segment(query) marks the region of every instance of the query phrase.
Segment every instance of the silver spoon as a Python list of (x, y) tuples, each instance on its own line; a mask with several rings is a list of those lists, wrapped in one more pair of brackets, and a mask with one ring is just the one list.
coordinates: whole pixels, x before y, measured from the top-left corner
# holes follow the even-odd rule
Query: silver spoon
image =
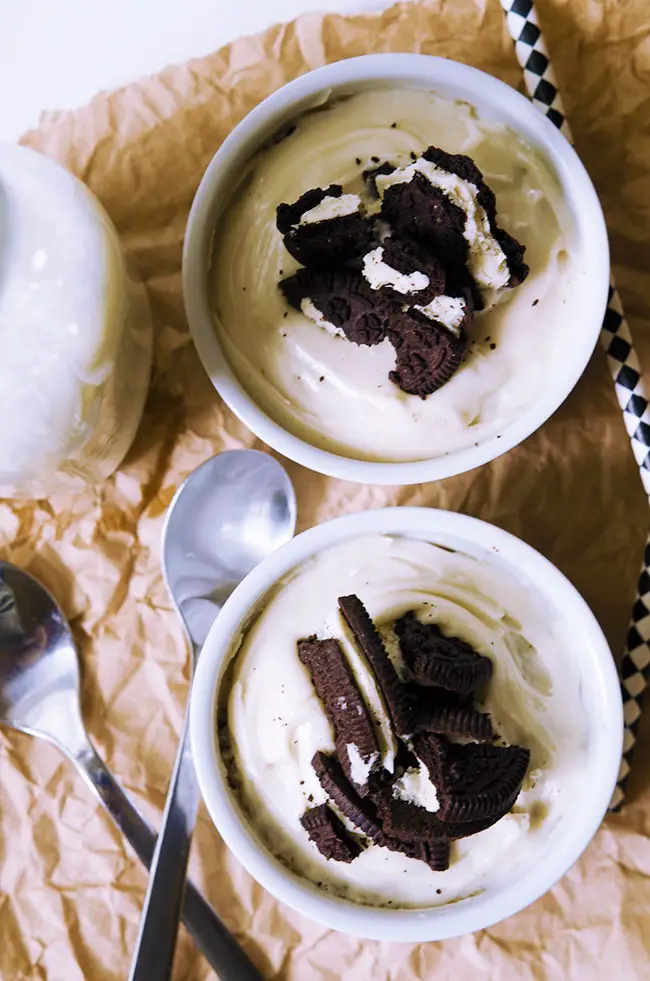
[[(69, 625), (55, 600), (40, 582), (23, 570), (9, 563), (0, 562), (0, 722), (33, 736), (44, 738), (55, 745), (69, 758), (130, 843), (145, 866), (149, 867), (154, 851), (156, 836), (96, 752), (84, 727), (80, 707), (80, 680), (78, 655)], [(185, 891), (183, 919), (200, 949), (222, 980), (262, 981), (262, 976), (216, 914), (190, 882)]]
[[(171, 501), (163, 532), (163, 567), (168, 590), (187, 631), (194, 668), (202, 646), (220, 608), (239, 582), (265, 557), (294, 536), (296, 516), (295, 493), (285, 470), (271, 457), (255, 450), (227, 451), (208, 460), (190, 475)], [(200, 796), (193, 764), (186, 717), (151, 870), (130, 981), (168, 981), (171, 973), (191, 841)], [(242, 981), (236, 971), (227, 977)]]

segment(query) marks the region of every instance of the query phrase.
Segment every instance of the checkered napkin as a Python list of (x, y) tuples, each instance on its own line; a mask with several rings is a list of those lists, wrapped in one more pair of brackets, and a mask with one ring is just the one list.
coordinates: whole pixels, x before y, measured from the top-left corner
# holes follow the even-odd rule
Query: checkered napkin
[[(639, 361), (636, 354), (630, 329), (626, 321), (619, 295), (612, 279), (610, 286), (608, 304), (600, 335), (606, 354), (617, 397), (646, 493), (650, 496), (650, 408)], [(617, 786), (610, 805), (610, 810), (618, 810), (624, 801), (626, 781), (630, 770), (638, 725), (641, 717), (643, 693), (650, 682), (650, 533), (644, 553), (636, 600), (634, 605), (621, 667), (621, 686), (624, 708), (625, 727), (623, 753)], [(530, 98), (571, 143), (571, 134), (537, 17), (533, 0), (500, 0)]]

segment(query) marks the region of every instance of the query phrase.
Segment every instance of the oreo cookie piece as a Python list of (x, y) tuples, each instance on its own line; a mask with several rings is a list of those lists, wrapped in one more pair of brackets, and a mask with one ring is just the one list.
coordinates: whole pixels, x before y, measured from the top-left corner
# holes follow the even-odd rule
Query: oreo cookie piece
[(376, 842), (383, 836), (376, 805), (368, 799), (362, 799), (346, 778), (340, 763), (335, 756), (319, 751), (313, 755), (311, 764), (324, 791), (345, 817), (370, 839)]
[(380, 757), (374, 726), (347, 660), (339, 642), (334, 639), (319, 640), (315, 636), (298, 641), (298, 655), (300, 660), (308, 669), (317, 695), (323, 704), (328, 719), (334, 731), (337, 756), (347, 778), (356, 788), (361, 796), (365, 796), (369, 789), (368, 780), (371, 770)]
[(458, 638), (444, 636), (437, 624), (422, 624), (411, 610), (396, 622), (395, 631), (399, 639), (401, 652), (405, 662), (418, 684), (445, 688), (464, 694), (469, 694), (488, 681), (492, 673), (492, 662), (489, 658), (479, 654), (466, 642)]
[(362, 274), (372, 290), (401, 303), (416, 304), (427, 304), (444, 292), (445, 272), (440, 262), (432, 255), (407, 238), (391, 236), (363, 256), (363, 265)]
[(497, 820), (511, 809), (520, 791), (530, 760), (530, 751), (520, 746), (498, 746), (470, 743), (463, 745), (453, 745), (441, 774), (439, 819), (457, 824), (482, 821), (489, 818)]
[(385, 298), (374, 295), (363, 278), (353, 271), (344, 270), (335, 272), (305, 269), (300, 269), (292, 276), (280, 281), (279, 286), (290, 305), (300, 310), (321, 326), (343, 333), (347, 339), (359, 345), (372, 346), (385, 340), (387, 327), (393, 306)]
[(378, 801), (378, 807), (382, 822), (382, 827), (385, 834), (397, 840), (412, 843), (425, 842), (437, 837), (440, 833), (439, 822), (435, 812), (431, 812), (420, 806), (404, 800), (390, 796), (388, 792)]
[(522, 284), (529, 272), (529, 268), (523, 259), (525, 247), (497, 225), (496, 199), (493, 191), (486, 182), (481, 171), (470, 157), (460, 154), (452, 154), (431, 145), (421, 156), (444, 170), (474, 185), (478, 189), (477, 200), (487, 215), (492, 233), (505, 254), (510, 274), (507, 287), (512, 288)]
[(369, 614), (356, 594), (338, 598), (339, 608), (359, 649), (368, 662), (377, 681), (387, 707), (391, 722), (396, 733), (401, 736), (409, 735), (412, 731), (412, 711), (410, 703), (385, 648), (384, 644)]
[(510, 273), (510, 277), (507, 284), (507, 288), (514, 288), (521, 284), (527, 277), (531, 269), (524, 260), (524, 256), (526, 248), (512, 236), (504, 230), (497, 227), (493, 233), (495, 238), (499, 244), (505, 255)]
[(456, 810), (456, 817), (448, 810), (451, 791), (457, 770), (463, 766), (462, 757), (478, 751), (489, 751), (498, 747), (453, 744), (443, 737), (427, 733), (418, 733), (414, 738), (412, 744), (416, 757), (426, 766), (432, 781), (436, 786), (441, 806), (435, 814), (438, 835), (449, 840), (454, 840), (471, 836), (489, 828), (510, 812), (517, 798), (521, 783), (510, 785), (508, 794), (503, 796), (501, 802), (490, 815), (481, 814), (482, 801), (478, 799), (475, 806), (468, 805), (464, 810)]
[(373, 241), (373, 224), (363, 213), (363, 206), (358, 195), (344, 194), (340, 185), (332, 185), (326, 189), (318, 188), (306, 191), (294, 204), (283, 203), (277, 206), (276, 224), (288, 252), (304, 266), (322, 269), (331, 269), (362, 255), (370, 248)]
[(427, 709), (420, 708), (415, 717), (414, 728), (419, 731), (458, 736), (479, 741), (488, 741), (494, 738), (494, 732), (489, 714), (481, 713), (475, 709), (467, 706), (461, 707), (444, 707), (432, 706)]
[(432, 394), (448, 382), (460, 365), (466, 349), (466, 340), (464, 336), (456, 337), (449, 331), (415, 311), (408, 311), (392, 318), (387, 331), (390, 340), (396, 352), (396, 366), (389, 374), (389, 379), (408, 394), (416, 395), (423, 399)]
[(408, 842), (386, 836), (382, 843), (392, 851), (400, 852), (410, 858), (424, 862), (434, 871), (444, 871), (449, 868), (450, 856), (450, 843), (442, 838), (431, 838), (426, 841), (417, 841)]
[(470, 156), (459, 154), (452, 154), (432, 145), (427, 148), (422, 154), (422, 158), (429, 161), (448, 173), (453, 174), (473, 185), (477, 190), (477, 200), (479, 204), (485, 211), (491, 223), (496, 220), (496, 199), (493, 191), (486, 183), (482, 173)]
[(417, 314), (460, 339), (465, 337), (470, 332), (473, 322), (474, 303), (470, 293), (470, 299), (446, 294), (438, 295), (426, 304), (416, 304), (411, 312)]
[(328, 860), (350, 863), (361, 853), (361, 847), (348, 832), (339, 818), (326, 804), (307, 809), (300, 819), (301, 824), (308, 834), (309, 838), (317, 847), (320, 853)]
[(370, 195), (375, 199), (379, 199), (379, 194), (376, 182), (377, 176), (392, 173), (397, 166), (387, 161), (385, 161), (373, 167), (365, 169), (362, 173), (363, 178)]
[(449, 868), (450, 860), (450, 842), (442, 838), (430, 838), (426, 844), (427, 858), (423, 859), (433, 871), (444, 871)]
[(384, 191), (380, 216), (399, 235), (413, 238), (444, 262), (445, 268), (452, 268), (464, 265), (468, 257), (468, 245), (464, 236), (466, 216), (462, 208), (453, 203), (443, 191), (435, 187), (421, 174), (416, 172), (409, 181), (390, 185)]
[(411, 744), (413, 752), (418, 761), (426, 767), (430, 778), (438, 791), (442, 792), (445, 785), (445, 778), (444, 773), (446, 768), (451, 762), (453, 747), (451, 743), (442, 736), (419, 731), (414, 737)]

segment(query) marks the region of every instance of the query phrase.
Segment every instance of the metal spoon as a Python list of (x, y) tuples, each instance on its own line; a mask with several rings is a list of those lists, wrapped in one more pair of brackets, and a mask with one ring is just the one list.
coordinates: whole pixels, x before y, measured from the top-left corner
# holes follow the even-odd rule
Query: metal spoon
[[(80, 683), (78, 654), (68, 623), (53, 597), (33, 576), (11, 564), (0, 561), (0, 722), (55, 744), (72, 762), (128, 840), (143, 863), (149, 868), (157, 838), (93, 748), (83, 724), (80, 707)], [(200, 949), (222, 980), (262, 981), (262, 976), (216, 914), (190, 882), (185, 892), (183, 919)]]
[[(294, 535), (296, 515), (295, 494), (286, 472), (271, 456), (255, 451), (228, 451), (212, 458), (195, 470), (178, 490), (170, 506), (163, 532), (163, 567), (169, 592), (188, 633), (194, 668), (202, 646), (220, 608), (237, 585), (260, 561)], [(169, 790), (161, 829), (153, 859), (130, 981), (168, 981), (171, 973), (192, 834), (200, 796), (193, 764), (187, 714)], [(242, 981), (236, 971), (227, 977)]]

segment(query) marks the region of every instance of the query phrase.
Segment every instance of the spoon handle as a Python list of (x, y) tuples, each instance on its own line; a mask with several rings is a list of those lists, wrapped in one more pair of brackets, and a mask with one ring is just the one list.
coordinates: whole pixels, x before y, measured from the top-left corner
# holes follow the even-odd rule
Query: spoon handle
[(140, 929), (129, 981), (168, 981), (171, 975), (192, 835), (195, 825), (200, 795), (194, 768), (188, 729), (189, 712), (186, 717), (169, 789), (160, 832), (150, 871), (149, 883), (140, 922)]
[[(206, 958), (222, 981), (236, 978), (240, 981), (263, 981), (263, 977), (229, 931), (192, 883), (188, 882), (186, 887), (183, 908), (183, 921), (195, 940), (198, 948)], [(89, 743), (70, 756), (81, 774), (132, 846), (144, 865), (149, 868), (152, 862), (156, 845), (156, 835), (128, 798), (122, 788)]]

